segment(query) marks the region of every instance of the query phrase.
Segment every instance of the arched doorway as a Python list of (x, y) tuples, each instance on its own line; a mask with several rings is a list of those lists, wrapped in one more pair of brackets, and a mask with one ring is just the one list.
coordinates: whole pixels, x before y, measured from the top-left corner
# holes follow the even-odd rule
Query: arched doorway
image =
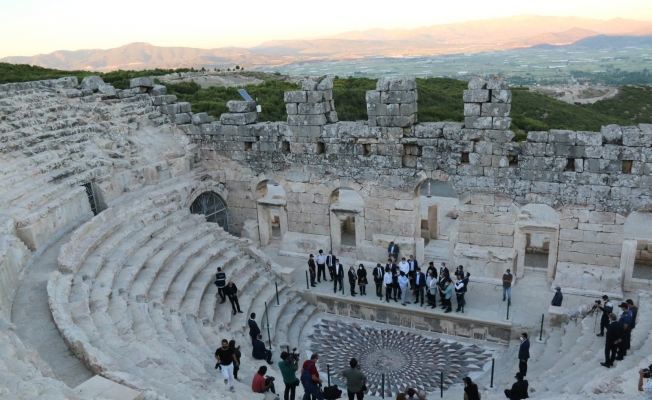
[(205, 215), (207, 221), (210, 222), (216, 223), (226, 231), (229, 231), (229, 227), (228, 212), (226, 204), (222, 198), (217, 194), (213, 192), (204, 192), (197, 197), (190, 206), (190, 212), (193, 214), (201, 214)]

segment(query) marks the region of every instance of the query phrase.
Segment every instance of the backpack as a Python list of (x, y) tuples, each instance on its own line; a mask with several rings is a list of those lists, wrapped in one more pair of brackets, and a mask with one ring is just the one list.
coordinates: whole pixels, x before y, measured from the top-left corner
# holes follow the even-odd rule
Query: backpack
[(316, 364), (312, 363), (301, 373), (300, 380), (304, 387), (314, 385), (311, 374), (310, 373), (310, 369)]

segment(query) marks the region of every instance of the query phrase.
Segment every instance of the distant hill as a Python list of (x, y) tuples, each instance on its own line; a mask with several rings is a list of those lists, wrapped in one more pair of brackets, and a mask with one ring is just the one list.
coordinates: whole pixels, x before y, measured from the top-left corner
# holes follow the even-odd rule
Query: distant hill
[(4, 62), (70, 70), (87, 70), (108, 71), (120, 69), (189, 68), (226, 68), (238, 65), (250, 68), (288, 64), (299, 62), (332, 59), (351, 59), (370, 56), (426, 56), (442, 54), (494, 51), (543, 45), (574, 45), (589, 38), (602, 35), (628, 37), (652, 35), (652, 22), (631, 20), (618, 18), (607, 21), (574, 17), (557, 17), (530, 15), (508, 17), (429, 26), (412, 29), (376, 29), (346, 32), (323, 38), (296, 40), (271, 40), (249, 49), (232, 47), (212, 49), (203, 49), (187, 47), (163, 47), (138, 42), (111, 49), (89, 49), (73, 51), (58, 51), (48, 54), (7, 57), (0, 60)]

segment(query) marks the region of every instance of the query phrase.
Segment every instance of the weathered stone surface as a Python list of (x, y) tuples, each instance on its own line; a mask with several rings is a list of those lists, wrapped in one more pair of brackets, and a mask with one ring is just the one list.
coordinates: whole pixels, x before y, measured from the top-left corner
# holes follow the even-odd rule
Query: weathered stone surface
[(105, 83), (102, 78), (96, 75), (91, 75), (84, 78), (81, 83), (81, 89), (89, 89), (94, 91), (98, 90), (99, 86), (101, 85), (105, 85)]
[(237, 101), (231, 100), (227, 102), (227, 108), (230, 113), (241, 113), (256, 112), (256, 101)]
[(478, 90), (465, 90), (463, 93), (463, 101), (466, 103), (484, 103), (490, 100), (490, 90), (476, 89)]
[(130, 88), (142, 87), (149, 88), (153, 88), (154, 84), (151, 78), (147, 77), (137, 77), (139, 78), (134, 78), (130, 80)]
[(256, 112), (248, 112), (246, 113), (225, 113), (221, 114), (220, 118), (220, 122), (225, 125), (243, 125), (255, 123), (257, 119), (258, 115)]

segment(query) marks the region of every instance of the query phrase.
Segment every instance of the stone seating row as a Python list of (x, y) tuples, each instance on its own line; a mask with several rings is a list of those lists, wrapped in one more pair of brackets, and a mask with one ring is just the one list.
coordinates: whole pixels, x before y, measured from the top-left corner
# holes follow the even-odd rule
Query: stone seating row
[(37, 352), (27, 349), (15, 332), (15, 326), (7, 321), (0, 310), (0, 359), (0, 398), (9, 400), (30, 398), (83, 400), (62, 382), (54, 379), (49, 367), (39, 356)]

